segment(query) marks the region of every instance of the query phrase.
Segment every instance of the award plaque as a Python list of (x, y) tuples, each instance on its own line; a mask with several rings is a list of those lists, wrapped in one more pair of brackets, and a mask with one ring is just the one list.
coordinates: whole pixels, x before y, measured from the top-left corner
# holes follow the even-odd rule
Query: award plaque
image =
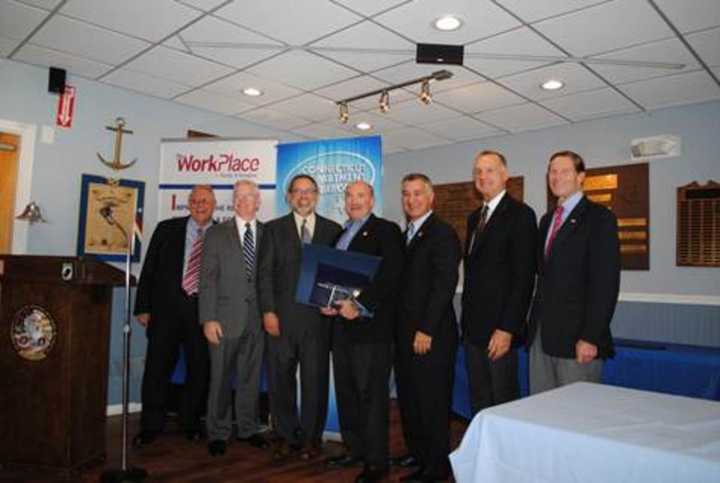
[(676, 265), (685, 266), (720, 267), (720, 184), (710, 180), (707, 184), (701, 185), (696, 182), (677, 188), (677, 225), (676, 240), (677, 252)]

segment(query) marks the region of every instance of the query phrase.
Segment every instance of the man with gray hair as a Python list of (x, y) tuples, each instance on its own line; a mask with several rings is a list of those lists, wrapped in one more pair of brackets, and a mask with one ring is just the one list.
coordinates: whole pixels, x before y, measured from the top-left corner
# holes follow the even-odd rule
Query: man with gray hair
[(223, 455), (232, 430), (232, 398), (230, 376), (235, 373), (235, 411), (238, 439), (258, 448), (268, 447), (268, 443), (259, 433), (258, 406), (261, 366), (264, 347), (264, 337), (255, 287), (256, 273), (256, 249), (263, 235), (263, 225), (255, 219), (260, 205), (260, 194), (257, 186), (253, 181), (242, 180), (235, 183), (233, 197), (235, 216), (229, 220), (213, 227), (207, 233), (203, 254), (200, 281), (200, 321), (209, 346), (211, 372), (207, 411), (208, 452), (213, 456)]

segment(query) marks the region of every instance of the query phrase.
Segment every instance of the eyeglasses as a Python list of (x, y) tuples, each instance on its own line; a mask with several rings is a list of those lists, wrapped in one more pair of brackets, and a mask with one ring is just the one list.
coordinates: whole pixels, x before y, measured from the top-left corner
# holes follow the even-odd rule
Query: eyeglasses
[(293, 188), (290, 192), (295, 195), (309, 195), (317, 193), (317, 189), (313, 188), (305, 189)]

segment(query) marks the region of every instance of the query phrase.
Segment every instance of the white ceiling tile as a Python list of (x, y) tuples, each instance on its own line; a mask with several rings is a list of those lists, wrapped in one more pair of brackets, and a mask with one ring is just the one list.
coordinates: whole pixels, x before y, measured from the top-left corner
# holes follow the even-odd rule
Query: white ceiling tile
[[(261, 77), (272, 79), (302, 89), (311, 90), (352, 77), (357, 76), (356, 72), (313, 54), (302, 51), (293, 50), (251, 67), (249, 71)], [(302, 69), (297, 68), (302, 65)]]
[[(411, 100), (414, 100), (418, 98), (418, 93), (411, 91), (412, 87), (407, 87), (409, 88), (396, 89), (389, 92), (390, 100), (391, 104), (395, 104)], [(377, 95), (354, 101), (349, 105), (357, 110), (370, 111), (377, 111), (379, 104), (380, 95)], [(360, 90), (357, 94), (363, 93)], [(419, 90), (419, 86), (414, 87)]]
[(359, 21), (360, 17), (343, 8), (326, 1), (309, 1), (264, 0), (255, 2), (238, 1), (221, 8), (215, 12), (216, 16), (224, 18), (292, 45), (297, 46), (305, 44)]
[(123, 68), (121, 68), (103, 77), (102, 82), (153, 96), (169, 99), (174, 97), (181, 93), (191, 88), (168, 79), (160, 78)]
[[(694, 70), (698, 68), (698, 63), (687, 48), (677, 38), (671, 38), (605, 54), (596, 57), (605, 59), (672, 63), (685, 64), (684, 70)], [(597, 64), (588, 64), (606, 79), (611, 82), (617, 84), (674, 74), (682, 71), (659, 68)]]
[(413, 61), (384, 69), (372, 73), (373, 76), (392, 84), (396, 84), (429, 75), (436, 71), (443, 70), (447, 70), (453, 73), (453, 77), (449, 79), (432, 83), (432, 91), (435, 93), (456, 88), (475, 83), (483, 79), (474, 73), (461, 66), (449, 65), (441, 65), (417, 64)]
[(410, 149), (419, 149), (446, 144), (450, 144), (452, 141), (420, 129), (419, 128), (404, 128), (393, 130), (389, 130), (382, 133), (384, 145), (386, 141), (389, 146), (401, 146)]
[(30, 44), (25, 44), (13, 57), (12, 59), (32, 64), (44, 66), (50, 66), (65, 69), (69, 74), (92, 79), (96, 78), (111, 69), (112, 66), (94, 61)]
[(120, 34), (76, 20), (59, 15), (55, 15), (30, 39), (33, 44), (62, 51), (70, 54), (96, 61), (116, 65), (125, 61), (142, 50), (150, 46), (147, 42)]
[(654, 0), (660, 9), (679, 30), (684, 33), (716, 26), (720, 25), (720, 2), (717, 0), (692, 0), (688, 1), (668, 0)]
[(61, 0), (17, 0), (20, 2), (29, 5), (44, 9), (45, 10), (51, 10), (55, 8), (59, 4)]
[(409, 150), (405, 147), (393, 142), (389, 137), (382, 136), (381, 142), (383, 154), (386, 155), (396, 153), (405, 152)]
[[(457, 117), (459, 113), (441, 105), (436, 102), (426, 105), (418, 100), (410, 100), (398, 103), (393, 103), (391, 94), (390, 104), (391, 110), (383, 115), (394, 121), (406, 124), (414, 124), (427, 123)], [(379, 109), (372, 112), (379, 113)]]
[(716, 66), (720, 65), (720, 28), (716, 28), (688, 35), (686, 38), (696, 52), (705, 63), (710, 66)]
[[(366, 21), (325, 38), (311, 45), (311, 49), (322, 55), (367, 72), (376, 70), (408, 60), (415, 60), (415, 45), (399, 36), (371, 22)], [(327, 48), (370, 49), (395, 50), (405, 51), (405, 53), (391, 53), (385, 54), (354, 52), (338, 52), (328, 51)]]
[(153, 41), (158, 41), (203, 14), (196, 10), (180, 4), (171, 0), (155, 0), (149, 1), (141, 0), (105, 1), (89, 0), (70, 0), (59, 10), (63, 14), (83, 20), (123, 33), (132, 35)]
[(534, 22), (538, 20), (563, 14), (588, 7), (608, 0), (548, 0), (538, 1), (516, 0), (498, 0), (498, 3), (502, 5), (526, 22)]
[(309, 125), (293, 129), (294, 133), (307, 137), (317, 139), (349, 137), (351, 133), (343, 129), (319, 123), (315, 123)]
[(520, 105), (508, 107), (492, 111), (484, 112), (475, 116), (480, 120), (510, 131), (515, 132), (542, 128), (566, 124), (567, 122), (561, 118), (542, 108), (532, 103), (529, 103)]
[(237, 49), (217, 47), (200, 47), (194, 46), (190, 48), (196, 55), (238, 68), (243, 68), (267, 58), (275, 55), (278, 51), (274, 49)]
[(299, 112), (303, 118), (315, 121), (321, 121), (338, 118), (338, 108), (335, 103), (330, 100), (318, 96), (313, 94), (305, 94), (303, 95), (275, 103), (270, 106), (273, 110), (286, 113), (288, 115), (293, 115)]
[(705, 71), (701, 70), (696, 72), (674, 75), (626, 84), (620, 87), (623, 92), (640, 104), (649, 109), (707, 101), (716, 99), (720, 99), (720, 88)]
[(226, 1), (227, 0), (175, 0), (179, 3), (186, 5), (205, 11), (209, 11), (213, 9)]
[(158, 46), (132, 61), (125, 66), (129, 69), (172, 80), (195, 87), (230, 73), (232, 69), (188, 54), (164, 47)]
[(615, 1), (537, 23), (533, 26), (574, 56), (583, 56), (597, 54), (646, 42), (672, 37), (673, 33), (657, 13), (643, 0), (615, 0)]
[(503, 132), (485, 124), (471, 117), (463, 116), (457, 118), (421, 125), (422, 129), (457, 142), (503, 134)]
[[(393, 120), (381, 113), (377, 113), (364, 111), (353, 113), (350, 117), (349, 121), (345, 128), (358, 132), (363, 133), (363, 132), (354, 128), (355, 125), (360, 122), (368, 122), (373, 128), (370, 132), (379, 132), (393, 129), (397, 129), (408, 126)], [(339, 121), (333, 119), (333, 123), (339, 124)]]
[[(571, 63), (561, 63), (502, 78), (498, 82), (518, 93), (534, 100), (564, 96), (572, 93), (594, 89), (606, 86), (606, 84), (596, 76), (580, 65)], [(541, 84), (551, 79), (559, 80), (565, 83), (565, 88), (553, 91), (543, 90)]]
[(11, 0), (6, 0), (0, 3), (0, 35), (8, 39), (14, 39), (21, 40), (28, 36), (32, 30), (38, 26), (47, 16), (49, 12), (39, 9), (21, 4)]
[(547, 63), (547, 61), (515, 60), (505, 60), (483, 59), (481, 54), (505, 54), (535, 56), (563, 56), (562, 52), (530, 29), (526, 27), (522, 27), (466, 46), (465, 65), (491, 78), (495, 78), (537, 67)]
[(371, 16), (383, 11), (396, 7), (398, 5), (409, 2), (407, 0), (337, 0), (336, 3), (343, 4), (354, 11), (367, 16)]
[(638, 111), (639, 109), (621, 95), (609, 88), (605, 88), (589, 92), (585, 92), (547, 100), (540, 102), (545, 106), (562, 115), (575, 121), (578, 121), (613, 114), (625, 113)]
[(305, 125), (310, 124), (312, 121), (293, 115), (291, 115), (268, 108), (260, 108), (245, 112), (235, 117), (253, 122), (275, 128), (287, 130)]
[(206, 91), (199, 89), (175, 98), (177, 102), (228, 115), (240, 113), (253, 108), (253, 106), (244, 102), (240, 95), (232, 96)]
[(22, 41), (18, 39), (11, 39), (0, 37), (0, 57), (7, 57), (19, 44)]
[(240, 72), (203, 87), (205, 90), (230, 95), (241, 94), (243, 89), (250, 88), (255, 88), (260, 90), (264, 93), (258, 97), (244, 96), (244, 102), (258, 106), (275, 102), (302, 94), (303, 92), (297, 89), (287, 86), (283, 84), (258, 77), (246, 72)]
[[(462, 44), (516, 27), (520, 25), (518, 21), (488, 0), (445, 0), (441, 2), (434, 0), (415, 0), (374, 18), (374, 20), (385, 26), (406, 36), (416, 42), (451, 44)], [(451, 12), (462, 19), (463, 24), (460, 29), (450, 32), (443, 32), (434, 28), (433, 23), (436, 19)]]
[(509, 91), (491, 82), (482, 82), (449, 91), (445, 91), (434, 95), (434, 99), (438, 102), (452, 107), (464, 113), (473, 113), (481, 111), (490, 110), (505, 106), (522, 103), (526, 100)]
[[(315, 93), (322, 96), (336, 101), (380, 89), (388, 87), (388, 83), (380, 81), (370, 76), (360, 76), (326, 87), (317, 90)], [(372, 101), (377, 106), (377, 97)], [(358, 100), (351, 105), (358, 106)]]
[(181, 40), (179, 36), (175, 35), (176, 36), (171, 37), (162, 43), (162, 45), (179, 50), (185, 52), (190, 52), (189, 50)]

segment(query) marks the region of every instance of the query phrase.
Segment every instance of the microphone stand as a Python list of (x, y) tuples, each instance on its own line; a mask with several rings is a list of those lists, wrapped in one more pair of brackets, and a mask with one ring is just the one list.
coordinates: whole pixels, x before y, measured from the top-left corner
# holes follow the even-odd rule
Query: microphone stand
[(113, 218), (111, 206), (106, 206), (100, 209), (100, 213), (109, 224), (120, 230), (127, 243), (125, 266), (125, 322), (123, 328), (123, 350), (122, 399), (122, 434), (121, 467), (107, 469), (102, 473), (100, 481), (104, 483), (127, 483), (142, 482), (147, 476), (147, 471), (139, 467), (128, 467), (127, 457), (128, 437), (128, 406), (129, 402), (130, 352), (131, 319), (130, 289), (132, 248), (135, 240), (134, 231), (130, 234)]

